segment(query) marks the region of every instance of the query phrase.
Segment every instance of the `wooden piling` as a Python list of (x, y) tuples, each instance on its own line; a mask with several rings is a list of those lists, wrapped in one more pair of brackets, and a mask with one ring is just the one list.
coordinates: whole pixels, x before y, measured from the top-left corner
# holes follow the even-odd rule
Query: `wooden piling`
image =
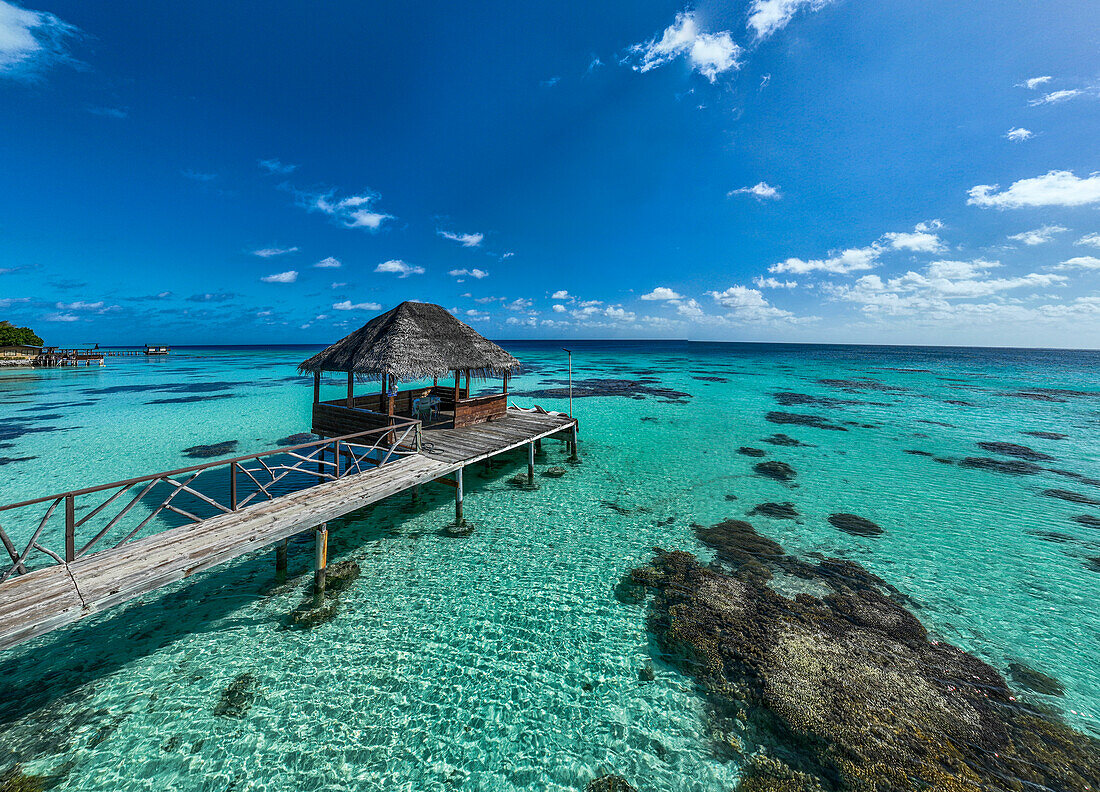
[(528, 472), (527, 476), (529, 485), (534, 485), (535, 467), (535, 446), (534, 442), (528, 443)]
[(346, 406), (349, 408), (354, 408), (354, 372), (348, 372)]
[(284, 582), (287, 576), (288, 560), (288, 541), (284, 540), (276, 546), (276, 581), (280, 583)]
[(455, 479), (457, 484), (456, 489), (456, 517), (455, 521), (457, 526), (464, 525), (463, 508), (464, 486), (463, 471), (465, 470), (461, 467), (456, 470)]
[(569, 443), (570, 447), (570, 461), (576, 461), (578, 458), (577, 424), (574, 423), (570, 431), (570, 439)]
[(323, 523), (316, 529), (315, 566), (315, 574), (313, 598), (314, 608), (323, 605), (326, 581), (327, 557), (327, 542), (328, 538), (327, 523)]

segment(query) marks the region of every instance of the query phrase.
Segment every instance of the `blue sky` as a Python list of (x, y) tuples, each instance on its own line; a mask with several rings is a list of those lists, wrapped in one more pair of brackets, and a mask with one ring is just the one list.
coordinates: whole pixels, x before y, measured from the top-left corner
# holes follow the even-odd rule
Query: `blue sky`
[(246, 4), (0, 1), (0, 318), (32, 326), (51, 343), (282, 343), (331, 341), (405, 298), (439, 302), (492, 338), (661, 337), (728, 340), (1016, 345), (1100, 347), (1100, 18), (1093, 1), (996, 1), (747, 0), (686, 6), (675, 2), (408, 4), (349, 2)]

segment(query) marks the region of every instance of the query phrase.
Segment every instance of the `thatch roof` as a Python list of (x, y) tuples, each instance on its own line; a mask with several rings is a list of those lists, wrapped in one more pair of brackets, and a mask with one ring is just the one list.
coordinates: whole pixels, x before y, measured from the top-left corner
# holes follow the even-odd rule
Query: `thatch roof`
[(353, 372), (364, 379), (379, 379), (383, 372), (400, 381), (446, 376), (452, 371), (469, 369), (474, 377), (499, 376), (520, 368), (520, 362), (513, 356), (460, 321), (439, 305), (404, 301), (388, 312), (374, 318), (362, 327), (299, 365), (299, 371), (305, 373), (329, 371)]

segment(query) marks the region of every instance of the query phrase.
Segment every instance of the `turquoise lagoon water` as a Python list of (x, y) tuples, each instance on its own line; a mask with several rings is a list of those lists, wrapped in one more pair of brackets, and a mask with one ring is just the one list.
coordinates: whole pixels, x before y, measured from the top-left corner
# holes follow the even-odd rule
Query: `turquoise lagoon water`
[[(1071, 519), (1100, 509), (1043, 495), (1050, 488), (1100, 495), (1098, 353), (740, 345), (587, 343), (573, 347), (582, 463), (528, 492), (508, 486), (525, 461), (519, 453), (498, 469), (469, 471), (466, 510), (473, 535), (456, 539), (440, 531), (453, 517), (453, 492), (440, 486), (416, 504), (403, 495), (329, 525), (332, 557), (357, 560), (363, 574), (341, 598), (337, 618), (310, 631), (285, 629), (308, 581), (312, 547), (305, 538), (290, 545), (291, 586), (275, 587), (272, 555), (258, 553), (0, 654), (0, 771), (19, 762), (25, 772), (49, 775), (58, 789), (119, 790), (579, 790), (599, 773), (618, 772), (644, 791), (731, 789), (740, 770), (709, 748), (705, 704), (691, 680), (658, 661), (641, 606), (619, 603), (611, 590), (623, 571), (647, 562), (654, 546), (704, 553), (690, 525), (744, 516), (757, 503), (790, 500), (802, 515), (797, 521), (750, 517), (757, 529), (797, 554), (815, 552), (857, 560), (913, 598), (928, 628), (1003, 670), (1020, 661), (1059, 679), (1064, 697), (1025, 696), (1057, 710), (1077, 728), (1100, 734), (1100, 530)], [(0, 372), (0, 501), (8, 502), (194, 463), (181, 452), (191, 446), (235, 440), (240, 454), (272, 448), (284, 436), (307, 430), (312, 384), (293, 370), (309, 349), (177, 349), (168, 359), (111, 359), (106, 369)], [(513, 381), (514, 401), (562, 410), (566, 359), (556, 344), (513, 343), (527, 370)], [(966, 457), (1013, 459), (978, 447), (979, 442), (1019, 443), (1055, 458), (1031, 476), (958, 465)], [(754, 446), (798, 471), (790, 485), (760, 477), (738, 447)], [(841, 533), (826, 520), (834, 512), (854, 512), (886, 529), (873, 539)], [(821, 416), (825, 428), (768, 421), (774, 412)], [(244, 690), (237, 713), (214, 714), (235, 679)], [(538, 469), (565, 463), (564, 447), (550, 441)], [(785, 448), (761, 442), (780, 431), (804, 444)], [(641, 682), (638, 671), (651, 662), (656, 679)], [(345, 385), (333, 379), (325, 393), (338, 396)], [(1055, 432), (1065, 439), (1038, 438), (1025, 432)]]

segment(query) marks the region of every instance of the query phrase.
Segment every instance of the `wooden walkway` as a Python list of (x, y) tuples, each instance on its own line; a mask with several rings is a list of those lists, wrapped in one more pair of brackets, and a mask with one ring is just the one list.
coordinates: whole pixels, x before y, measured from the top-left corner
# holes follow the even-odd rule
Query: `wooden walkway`
[(9, 647), (250, 552), (267, 547), (390, 496), (451, 474), (466, 466), (572, 428), (576, 421), (565, 416), (524, 412), (512, 408), (505, 417), (489, 423), (458, 429), (430, 429), (423, 432), (422, 451), (378, 467), (344, 476), (184, 526), (120, 544), (115, 547), (11, 577), (0, 585), (0, 650)]

